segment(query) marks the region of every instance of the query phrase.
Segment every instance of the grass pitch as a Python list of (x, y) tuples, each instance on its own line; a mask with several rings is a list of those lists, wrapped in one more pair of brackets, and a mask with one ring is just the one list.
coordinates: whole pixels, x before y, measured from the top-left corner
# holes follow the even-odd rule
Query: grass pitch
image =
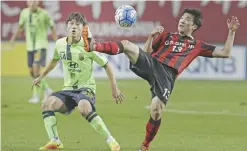
[[(167, 106), (167, 110), (162, 117), (162, 124), (158, 133), (150, 148), (151, 151), (247, 151), (247, 81), (186, 81), (178, 80), (176, 84)], [(26, 78), (2, 77), (2, 93), (1, 97), (2, 125), (2, 151), (36, 151), (39, 147), (44, 145), (48, 140), (44, 126), (41, 113), (40, 104), (29, 104), (28, 100), (31, 95), (31, 78)], [(96, 106), (98, 114), (101, 116), (114, 136), (119, 142), (123, 151), (137, 151), (145, 135), (145, 125), (149, 117), (149, 111), (145, 107), (149, 105), (150, 99), (149, 87), (145, 81), (141, 80), (118, 80), (119, 86), (125, 96), (125, 100), (124, 104), (117, 104), (113, 102), (108, 81), (104, 80), (97, 80), (97, 101)], [(68, 116), (57, 114), (60, 138), (63, 142), (65, 147), (64, 151), (108, 151), (108, 148), (101, 136), (94, 132), (87, 122), (82, 118), (76, 108), (72, 114)], [(63, 84), (62, 79), (48, 79), (50, 86), (56, 91), (60, 90)]]

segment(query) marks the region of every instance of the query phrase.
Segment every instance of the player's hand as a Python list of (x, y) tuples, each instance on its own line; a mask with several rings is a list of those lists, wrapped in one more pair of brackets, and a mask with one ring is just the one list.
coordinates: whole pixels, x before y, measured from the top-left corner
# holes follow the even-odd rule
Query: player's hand
[(121, 104), (122, 103), (124, 99), (124, 95), (122, 94), (118, 88), (114, 88), (112, 91), (112, 95), (114, 100), (115, 100), (117, 104), (120, 103)]
[(151, 36), (154, 37), (158, 35), (164, 31), (164, 28), (162, 26), (158, 26), (151, 32)]
[(240, 24), (237, 18), (238, 17), (232, 16), (231, 19), (228, 19), (227, 22), (228, 27), (230, 31), (234, 32), (239, 28)]
[(35, 85), (40, 87), (40, 83), (42, 78), (41, 77), (37, 77), (39, 78), (34, 79), (32, 85), (32, 90)]
[(15, 42), (13, 41), (15, 40), (10, 40), (8, 43), (2, 44), (2, 48), (3, 50), (7, 50), (8, 51), (13, 50)]

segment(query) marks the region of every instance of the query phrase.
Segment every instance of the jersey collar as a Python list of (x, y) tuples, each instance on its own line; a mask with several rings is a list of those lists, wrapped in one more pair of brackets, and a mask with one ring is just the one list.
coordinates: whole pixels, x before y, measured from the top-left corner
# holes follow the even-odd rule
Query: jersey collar
[(33, 13), (39, 13), (41, 9), (40, 7), (37, 7), (37, 11), (35, 12), (31, 12), (30, 7), (29, 10), (32, 14)]
[[(72, 44), (72, 46), (78, 45), (82, 45), (82, 38), (81, 36), (79, 42), (75, 43)], [(66, 37), (66, 42), (69, 42), (68, 41), (68, 37)], [(69, 43), (67, 43), (67, 44), (68, 44)]]
[(181, 35), (177, 32), (175, 32), (175, 34), (179, 34), (181, 36), (185, 38), (187, 38), (191, 40), (194, 40), (194, 37), (190, 35), (185, 35), (183, 36)]

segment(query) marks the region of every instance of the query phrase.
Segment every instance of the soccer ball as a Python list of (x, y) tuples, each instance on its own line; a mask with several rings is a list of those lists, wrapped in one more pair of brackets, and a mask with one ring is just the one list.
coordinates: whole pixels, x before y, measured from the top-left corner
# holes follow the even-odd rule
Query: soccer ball
[(136, 10), (131, 6), (127, 5), (123, 5), (121, 6), (116, 10), (115, 15), (115, 19), (116, 23), (120, 25), (122, 27), (129, 27), (133, 25), (136, 21), (137, 15)]

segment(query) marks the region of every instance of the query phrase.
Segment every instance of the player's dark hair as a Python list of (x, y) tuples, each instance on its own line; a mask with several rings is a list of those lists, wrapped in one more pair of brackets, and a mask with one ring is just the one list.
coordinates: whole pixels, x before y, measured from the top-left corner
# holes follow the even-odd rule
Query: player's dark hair
[(68, 23), (68, 22), (74, 19), (78, 22), (82, 23), (84, 25), (88, 24), (87, 23), (87, 21), (84, 15), (78, 12), (74, 12), (70, 13), (70, 14), (67, 19), (66, 22), (67, 25)]
[(193, 32), (197, 30), (198, 29), (202, 26), (202, 14), (200, 10), (192, 8), (187, 8), (186, 10), (185, 8), (182, 14), (182, 15), (186, 13), (190, 14), (194, 16), (194, 20), (193, 20), (195, 25), (197, 25), (197, 29), (196, 28)]

